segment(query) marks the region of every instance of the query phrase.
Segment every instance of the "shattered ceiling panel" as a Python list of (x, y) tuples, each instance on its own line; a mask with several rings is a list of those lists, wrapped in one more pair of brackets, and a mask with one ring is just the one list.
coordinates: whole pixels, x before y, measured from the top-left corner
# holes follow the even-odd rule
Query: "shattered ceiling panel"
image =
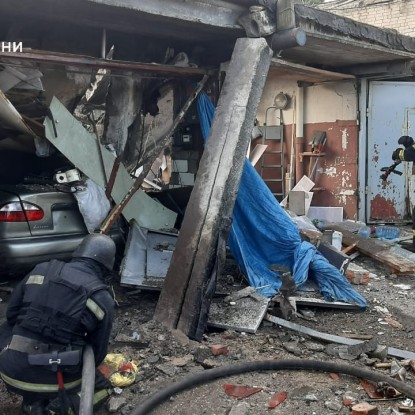
[[(97, 142), (96, 138), (83, 127), (81, 123), (72, 116), (57, 98), (53, 98), (50, 107), (52, 117), (45, 118), (45, 136), (54, 146), (89, 178), (93, 180), (101, 187), (105, 188), (107, 178), (111, 173), (115, 158), (111, 152)], [(145, 228), (158, 230), (174, 228), (177, 214), (165, 207), (142, 191), (137, 191), (124, 208), (123, 215), (127, 221), (135, 219), (139, 225)], [(129, 174), (125, 167), (120, 164), (111, 195), (115, 203), (120, 203), (134, 183), (134, 179)]]

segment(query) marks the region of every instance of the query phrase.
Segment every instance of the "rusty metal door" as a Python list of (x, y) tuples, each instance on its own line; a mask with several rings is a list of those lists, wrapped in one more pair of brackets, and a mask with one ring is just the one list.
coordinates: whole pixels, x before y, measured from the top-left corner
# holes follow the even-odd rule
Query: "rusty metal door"
[(409, 193), (412, 168), (412, 163), (404, 162), (396, 169), (403, 172), (402, 176), (392, 173), (385, 183), (380, 178), (382, 167), (390, 166), (393, 162), (391, 157), (392, 153), (398, 146), (398, 138), (402, 135), (409, 135), (415, 138), (415, 83), (410, 82), (377, 81), (369, 83), (369, 88), (367, 136), (367, 169), (366, 216), (368, 222), (398, 222), (411, 220), (411, 203), (412, 197)]

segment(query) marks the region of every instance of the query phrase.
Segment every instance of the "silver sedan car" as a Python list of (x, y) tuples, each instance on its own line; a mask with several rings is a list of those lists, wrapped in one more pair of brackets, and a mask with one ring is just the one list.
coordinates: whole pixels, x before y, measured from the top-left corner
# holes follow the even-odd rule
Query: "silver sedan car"
[[(70, 258), (73, 252), (83, 238), (88, 232), (74, 196), (70, 191), (70, 187), (58, 186), (51, 184), (39, 184), (45, 179), (40, 176), (31, 176), (29, 185), (26, 178), (19, 177), (18, 181), (22, 181), (24, 183), (0, 184), (0, 275), (11, 274), (28, 270), (38, 263), (55, 258), (65, 260)], [(119, 224), (111, 230), (110, 234), (115, 240), (119, 247), (122, 243), (123, 239)], [(8, 165), (7, 175), (0, 176), (3, 182), (16, 182), (16, 175), (11, 174), (12, 167)]]

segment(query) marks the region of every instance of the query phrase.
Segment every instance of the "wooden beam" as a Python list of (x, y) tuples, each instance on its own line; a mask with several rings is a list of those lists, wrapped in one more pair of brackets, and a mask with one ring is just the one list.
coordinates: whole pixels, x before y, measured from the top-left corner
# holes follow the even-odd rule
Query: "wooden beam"
[(17, 61), (20, 65), (24, 62), (33, 62), (67, 66), (65, 65), (81, 68), (101, 69), (114, 70), (121, 72), (134, 72), (150, 74), (154, 77), (200, 77), (206, 74), (210, 74), (215, 72), (199, 68), (189, 67), (182, 67), (152, 63), (145, 63), (126, 61), (112, 60), (88, 56), (74, 54), (46, 51), (41, 50), (23, 49), (23, 52), (6, 52), (0, 51), (0, 61)]
[(385, 265), (393, 269), (396, 273), (413, 275), (415, 271), (415, 263), (395, 252), (391, 252), (391, 248), (390, 244), (371, 238), (361, 238), (357, 235), (347, 229), (339, 223), (325, 225), (323, 229), (330, 229), (341, 232), (343, 236), (342, 240), (344, 244), (349, 246), (353, 245), (356, 249), (365, 255), (375, 259)]

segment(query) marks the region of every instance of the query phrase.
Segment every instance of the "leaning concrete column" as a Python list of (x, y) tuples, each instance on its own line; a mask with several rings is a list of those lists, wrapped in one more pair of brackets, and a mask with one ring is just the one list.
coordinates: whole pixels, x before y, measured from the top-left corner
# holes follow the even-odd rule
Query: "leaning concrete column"
[(194, 188), (190, 198), (172, 259), (157, 306), (154, 318), (172, 328), (178, 328), (187, 335), (198, 340), (201, 336), (201, 324), (206, 324), (209, 305), (212, 294), (212, 276), (219, 274), (221, 261), (217, 261), (218, 242), (227, 240), (230, 221), (239, 185), (247, 149), (249, 143), (258, 105), (269, 69), (272, 52), (263, 38), (252, 39), (244, 38), (237, 40), (215, 114), (210, 134), (201, 161)]

